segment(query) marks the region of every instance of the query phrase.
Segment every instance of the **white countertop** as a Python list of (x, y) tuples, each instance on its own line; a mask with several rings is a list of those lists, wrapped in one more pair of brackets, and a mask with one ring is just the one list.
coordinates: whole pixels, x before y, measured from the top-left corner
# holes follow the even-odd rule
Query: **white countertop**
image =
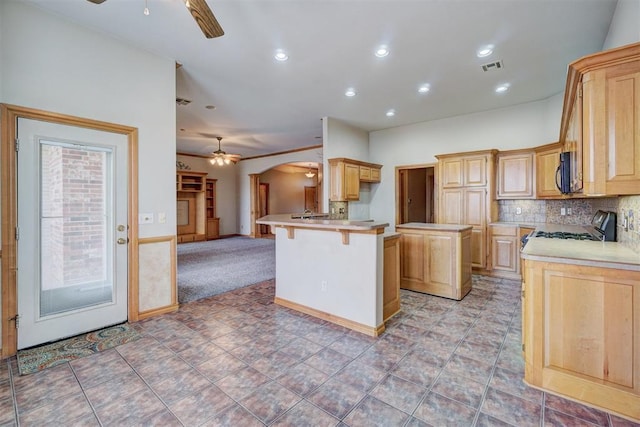
[(331, 220), (329, 219), (292, 219), (290, 214), (279, 214), (277, 215), (268, 215), (260, 218), (256, 221), (258, 224), (278, 226), (284, 226), (300, 228), (317, 228), (330, 230), (361, 231), (365, 231), (388, 227), (390, 225), (384, 222), (370, 221)]
[(413, 223), (408, 223), (396, 225), (396, 229), (417, 229), (438, 231), (459, 232), (467, 230), (472, 229), (472, 226), (468, 225), (442, 224), (429, 223), (425, 223), (411, 222)]
[[(571, 264), (636, 271), (640, 271), (640, 254), (616, 242), (608, 242), (542, 238), (531, 237), (522, 251), (522, 258), (537, 261), (551, 262)], [(554, 224), (548, 224), (543, 228), (547, 231), (573, 231), (567, 227), (584, 228), (577, 226), (564, 226), (553, 228), (547, 227)]]

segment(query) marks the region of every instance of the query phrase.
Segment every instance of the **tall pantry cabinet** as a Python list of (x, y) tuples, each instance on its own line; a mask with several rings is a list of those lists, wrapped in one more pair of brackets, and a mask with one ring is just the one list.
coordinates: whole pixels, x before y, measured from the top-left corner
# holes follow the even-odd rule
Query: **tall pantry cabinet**
[(479, 269), (486, 269), (489, 251), (488, 232), (488, 224), (497, 219), (497, 206), (494, 195), (494, 168), (497, 150), (486, 150), (472, 152), (441, 155), (435, 156), (438, 160), (438, 190), (439, 194), (438, 211), (438, 223), (447, 224), (464, 224), (473, 226), (471, 237), (471, 251), (472, 267)]

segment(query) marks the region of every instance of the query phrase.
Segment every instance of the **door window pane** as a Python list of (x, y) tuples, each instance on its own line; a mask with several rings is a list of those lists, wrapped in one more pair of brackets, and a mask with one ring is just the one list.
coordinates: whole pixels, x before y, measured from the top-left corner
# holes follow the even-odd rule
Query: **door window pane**
[(41, 242), (40, 317), (91, 306), (113, 302), (111, 223), (108, 216), (111, 194), (111, 151), (76, 145), (40, 140), (40, 191), (40, 238)]

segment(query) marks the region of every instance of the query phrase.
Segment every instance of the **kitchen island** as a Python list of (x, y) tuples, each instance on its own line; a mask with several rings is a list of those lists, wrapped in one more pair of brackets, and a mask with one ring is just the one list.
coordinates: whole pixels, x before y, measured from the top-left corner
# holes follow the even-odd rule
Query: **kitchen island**
[(353, 221), (322, 219), (292, 219), (290, 214), (264, 216), (256, 223), (271, 226), (276, 238), (276, 288), (275, 303), (349, 328), (375, 337), (384, 331), (383, 306), (384, 259), (385, 241), (384, 230), (388, 223), (369, 221)]
[(640, 314), (640, 255), (616, 242), (585, 241), (531, 237), (522, 252), (523, 272), (522, 294), (523, 304), (523, 350), (525, 362), (525, 382), (534, 387), (640, 422)]
[(401, 288), (435, 295), (460, 300), (470, 291), (472, 286), (471, 259), (471, 240), (472, 226), (468, 225), (435, 224), (430, 223), (408, 223), (395, 226), (397, 230), (401, 235)]

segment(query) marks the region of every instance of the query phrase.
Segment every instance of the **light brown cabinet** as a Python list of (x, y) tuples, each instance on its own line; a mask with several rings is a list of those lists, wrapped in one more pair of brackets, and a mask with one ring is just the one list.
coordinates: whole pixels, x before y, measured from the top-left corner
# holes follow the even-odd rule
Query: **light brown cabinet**
[(491, 245), (492, 261), (491, 265), (493, 270), (500, 270), (517, 274), (518, 270), (519, 240), (517, 230), (517, 226), (490, 226), (491, 240)]
[(417, 223), (410, 223), (396, 226), (397, 231), (401, 234), (401, 270), (400, 287), (406, 289), (459, 300), (463, 298), (471, 289), (471, 229), (467, 227), (452, 228), (447, 230), (445, 225), (442, 229), (432, 228), (422, 228), (430, 226)]
[(400, 234), (392, 234), (384, 237), (383, 272), (383, 320), (386, 321), (400, 311)]
[(176, 175), (177, 205), (177, 239), (178, 243), (186, 242), (201, 241), (206, 240), (206, 211), (205, 204), (206, 172), (178, 171)]
[(534, 151), (530, 150), (519, 150), (499, 152), (497, 156), (497, 182), (496, 186), (497, 190), (496, 199), (533, 199), (536, 195), (535, 191), (534, 170)]
[[(479, 154), (468, 154), (462, 157), (455, 156), (451, 158), (445, 158), (438, 164), (441, 171), (442, 188), (473, 186), (487, 186), (488, 160), (486, 154)], [(439, 159), (444, 156), (435, 156)]]
[(491, 276), (501, 277), (518, 280), (521, 280), (521, 263), (520, 259), (521, 245), (521, 238), (535, 230), (534, 228), (523, 226), (497, 223), (489, 226), (491, 261), (488, 269)]
[(542, 199), (564, 198), (556, 184), (556, 171), (559, 165), (560, 154), (563, 150), (563, 144), (558, 142), (534, 148), (535, 153), (536, 175), (536, 197)]
[(640, 94), (640, 43), (629, 45), (593, 54), (573, 62), (569, 66), (561, 124), (560, 141), (565, 144), (565, 149), (575, 154), (575, 183), (576, 188), (582, 182), (582, 196), (594, 196), (640, 194)]
[(640, 336), (637, 332), (640, 328), (640, 272), (616, 269), (528, 260), (523, 260), (523, 345), (525, 364), (525, 383), (635, 420), (640, 422)]
[(487, 225), (496, 219), (497, 213), (497, 208), (494, 196), (494, 182), (493, 178), (496, 150), (489, 150), (479, 152), (438, 155), (439, 185), (439, 202), (438, 223), (445, 224), (464, 224), (473, 226), (471, 237), (471, 260), (474, 268), (485, 269), (487, 265), (487, 253), (489, 243), (487, 237)]
[(360, 194), (360, 182), (372, 182), (370, 183), (380, 182), (380, 171), (381, 165), (367, 163), (345, 158), (328, 159), (330, 170), (330, 201), (355, 201), (359, 200)]

